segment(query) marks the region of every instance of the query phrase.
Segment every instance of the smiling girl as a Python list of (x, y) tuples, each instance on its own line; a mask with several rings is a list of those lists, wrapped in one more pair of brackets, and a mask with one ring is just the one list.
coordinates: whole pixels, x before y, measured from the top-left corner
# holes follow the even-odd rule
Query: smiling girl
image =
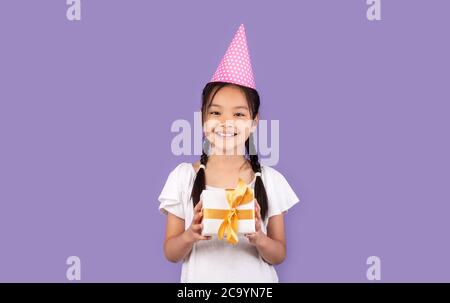
[[(158, 199), (160, 203), (159, 210), (167, 216), (166, 234), (164, 244), (164, 252), (167, 259), (173, 262), (183, 261), (181, 277), (181, 282), (278, 282), (278, 276), (273, 266), (284, 261), (286, 254), (286, 244), (284, 226), (284, 213), (299, 200), (283, 175), (272, 167), (260, 165), (252, 137), (259, 120), (260, 97), (255, 87), (247, 46), (244, 26), (241, 25), (213, 78), (203, 89), (201, 110), (205, 143), (209, 147), (195, 163), (182, 163), (172, 170)], [(214, 237), (202, 236), (202, 202), (199, 197), (204, 189), (219, 190), (236, 188), (239, 177), (255, 191), (255, 233), (239, 235), (239, 241), (235, 246)]]

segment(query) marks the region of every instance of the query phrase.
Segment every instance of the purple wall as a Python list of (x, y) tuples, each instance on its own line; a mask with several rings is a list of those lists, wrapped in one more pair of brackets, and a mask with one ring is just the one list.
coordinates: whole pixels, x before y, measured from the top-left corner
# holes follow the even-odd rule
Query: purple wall
[(369, 22), (366, 17), (366, 1), (311, 0), (307, 1), (130, 1), (82, 0), (82, 21), (67, 21), (65, 1), (2, 0), (0, 6), (0, 281), (66, 282), (66, 257), (73, 255), (81, 257), (83, 282), (135, 281), (148, 282), (179, 281), (180, 264), (172, 264), (165, 260), (162, 249), (166, 218), (159, 213), (157, 198), (170, 170), (182, 161), (194, 161), (197, 157), (176, 157), (170, 152), (171, 124), (176, 119), (193, 120), (193, 112), (199, 110), (201, 89), (212, 75), (240, 23), (245, 23), (256, 83), (262, 96), (262, 119), (280, 119), (280, 162), (274, 167), (284, 174), (302, 201), (286, 215), (288, 258), (277, 269), (281, 282), (325, 281), (366, 281), (367, 256), (380, 256), (382, 263), (382, 281), (450, 281), (449, 206), (450, 199), (449, 86), (450, 54), (449, 31), (450, 1), (382, 1), (382, 21)]

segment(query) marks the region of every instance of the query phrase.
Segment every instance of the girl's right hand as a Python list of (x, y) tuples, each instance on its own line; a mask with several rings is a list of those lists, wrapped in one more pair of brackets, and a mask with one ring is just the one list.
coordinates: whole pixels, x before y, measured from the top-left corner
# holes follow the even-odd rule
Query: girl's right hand
[(210, 240), (212, 236), (202, 236), (201, 234), (203, 225), (202, 224), (203, 215), (202, 208), (202, 202), (201, 199), (194, 208), (194, 216), (190, 226), (186, 231), (186, 235), (187, 235), (190, 242), (196, 242), (200, 240)]

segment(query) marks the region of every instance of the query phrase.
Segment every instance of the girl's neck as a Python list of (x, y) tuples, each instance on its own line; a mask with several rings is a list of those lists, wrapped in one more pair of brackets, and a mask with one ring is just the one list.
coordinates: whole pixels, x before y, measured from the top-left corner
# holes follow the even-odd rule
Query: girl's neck
[(220, 168), (230, 169), (239, 168), (243, 167), (247, 160), (243, 155), (217, 155), (213, 154), (208, 157), (208, 165), (209, 165)]

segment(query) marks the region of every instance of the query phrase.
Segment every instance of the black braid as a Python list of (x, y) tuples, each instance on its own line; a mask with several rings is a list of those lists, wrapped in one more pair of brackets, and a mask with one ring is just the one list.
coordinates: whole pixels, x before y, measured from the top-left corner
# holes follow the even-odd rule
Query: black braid
[[(268, 200), (267, 195), (264, 184), (261, 177), (257, 176), (255, 182), (255, 188), (254, 186), (255, 197), (259, 204), (261, 209), (261, 216), (263, 220), (268, 212)], [(254, 173), (262, 173), (261, 166), (259, 162), (259, 158), (254, 145), (253, 137), (252, 133), (245, 143), (247, 153), (249, 156), (251, 166)], [(251, 146), (250, 144), (251, 141)]]
[[(199, 168), (199, 169), (196, 176), (191, 194), (191, 196), (193, 203), (193, 207), (195, 207), (198, 203), (200, 199), (200, 196), (202, 192), (205, 188), (205, 171), (203, 168)], [(200, 159), (200, 163), (204, 165), (206, 167), (208, 159), (208, 155), (206, 154), (204, 150), (203, 151)]]

